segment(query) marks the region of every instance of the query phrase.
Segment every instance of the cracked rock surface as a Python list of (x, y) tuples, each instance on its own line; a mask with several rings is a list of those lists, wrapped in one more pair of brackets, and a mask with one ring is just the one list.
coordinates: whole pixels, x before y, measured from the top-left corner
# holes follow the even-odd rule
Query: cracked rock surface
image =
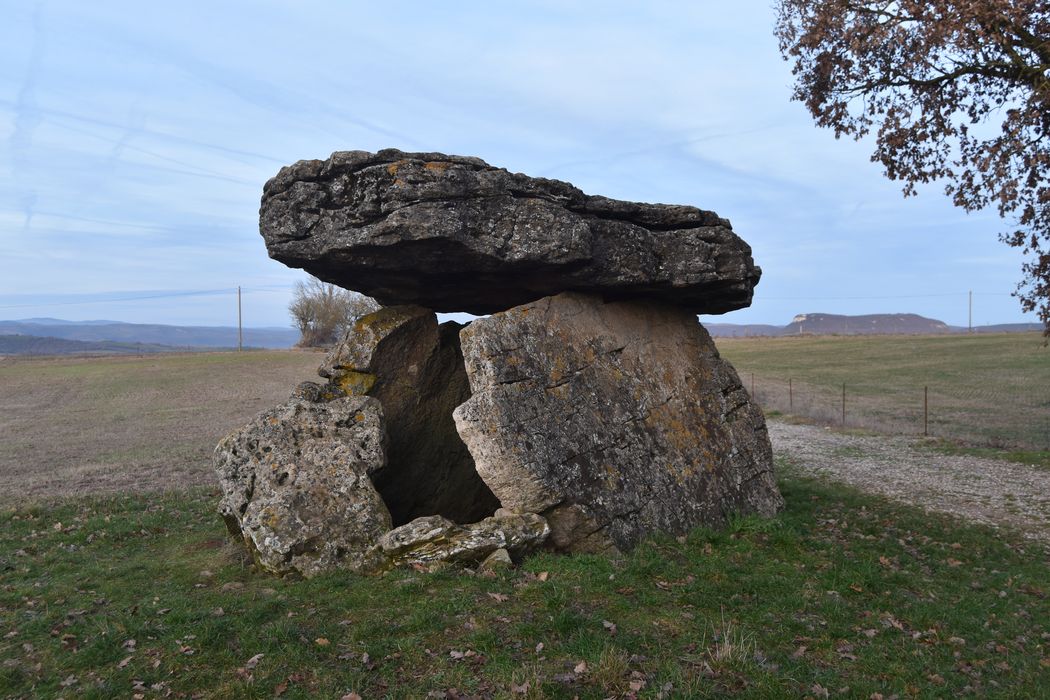
[(337, 567), (363, 571), (374, 567), (368, 550), (391, 526), (389, 511), (368, 477), (385, 466), (382, 410), (377, 400), (363, 396), (344, 397), (318, 402), (303, 397), (309, 387), (301, 387), (296, 397), (257, 416), (251, 423), (223, 439), (215, 449), (215, 464), (223, 494), (219, 510), (231, 533), (241, 538), (261, 568), (276, 574), (297, 573), (308, 577)]
[(728, 221), (714, 213), (689, 206), (634, 203), (587, 195), (569, 183), (511, 173), (476, 158), (430, 153), (406, 153), (391, 149), (372, 153), (362, 151), (336, 152), (327, 160), (305, 160), (284, 168), (265, 185), (260, 214), (260, 229), (271, 257), (289, 266), (301, 268), (326, 281), (369, 295), (385, 305), (419, 304), (438, 311), (496, 312), (563, 291), (591, 292), (612, 299), (643, 299), (673, 303), (697, 313), (721, 313), (748, 306), (760, 275), (747, 244), (733, 232)]
[(433, 311), (417, 306), (386, 307), (360, 318), (327, 357), (318, 371), (335, 393), (370, 395), (382, 404), (388, 438), (387, 467), (373, 476), (373, 482), (388, 506), (395, 526), (421, 516), (442, 515), (458, 523), (475, 522), (493, 514), (500, 504), (475, 471), (473, 458), (457, 433), (452, 417), (453, 409), (469, 397), (469, 389), (460, 349), (459, 324), (452, 322), (439, 325)]
[(377, 553), (392, 566), (432, 563), (442, 561), (476, 565), (498, 550), (506, 550), (508, 554), (520, 555), (542, 543), (551, 531), (545, 519), (535, 514), (499, 514), (468, 525), (458, 525), (440, 516), (420, 517), (383, 535), (376, 545)]
[(771, 449), (763, 414), (750, 400), (733, 368), (719, 356), (710, 337), (689, 310), (647, 302), (606, 302), (593, 295), (564, 293), (474, 321), (460, 333), (472, 397), (454, 412), (457, 429), (475, 458), (476, 469), (507, 510), (544, 514), (551, 526), (551, 544), (566, 551), (628, 549), (649, 532), (682, 534), (699, 525), (722, 527), (732, 514), (772, 516), (784, 505), (773, 478)]

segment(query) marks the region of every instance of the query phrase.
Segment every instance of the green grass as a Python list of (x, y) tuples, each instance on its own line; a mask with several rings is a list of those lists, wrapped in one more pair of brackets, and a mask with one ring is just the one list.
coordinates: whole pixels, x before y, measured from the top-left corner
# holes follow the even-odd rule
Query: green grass
[(933, 441), (928, 447), (945, 455), (961, 455), (1003, 460), (1031, 466), (1044, 471), (1050, 471), (1050, 450), (1028, 450), (974, 447), (963, 446), (947, 441)]
[(682, 541), (656, 538), (623, 558), (539, 555), (491, 578), (450, 570), (433, 573), (399, 569), (375, 580), (337, 573), (307, 581), (281, 580), (255, 574), (223, 539), (213, 493), (72, 500), (3, 512), (0, 521), (0, 696), (161, 697), (339, 697), (352, 691), (364, 697), (423, 698), (432, 691), (496, 697), (562, 698), (747, 696), (772, 698), (830, 695), (952, 697), (962, 693), (1004, 697), (1037, 697), (1050, 685), (1050, 569), (1045, 548), (1015, 538), (801, 478), (788, 469), (781, 483), (788, 509), (775, 521), (739, 518), (727, 532), (698, 531)]
[[(753, 373), (756, 398), (768, 410), (804, 415), (829, 424), (841, 423), (841, 385), (847, 384), (847, 424), (890, 432), (923, 433), (923, 387), (929, 387), (929, 434), (981, 447), (1014, 447), (1043, 450), (1050, 449), (1050, 352), (1039, 333), (926, 336), (808, 336), (773, 338), (719, 338), (717, 348), (737, 369), (746, 388), (750, 389)], [(793, 396), (789, 398), (789, 378)]]

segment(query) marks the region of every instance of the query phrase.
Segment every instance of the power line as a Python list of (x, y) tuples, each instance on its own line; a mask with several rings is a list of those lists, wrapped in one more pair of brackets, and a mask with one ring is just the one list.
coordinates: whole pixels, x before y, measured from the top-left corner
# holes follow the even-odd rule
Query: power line
[(47, 302), (11, 305), (0, 305), (0, 309), (25, 308), (48, 306), (60, 306), (111, 303), (169, 298), (199, 296), (211, 296), (223, 294), (231, 294), (237, 292), (236, 287), (227, 289), (187, 291), (145, 295), (112, 299), (98, 299), (58, 302)]
[[(761, 295), (756, 295), (756, 300), (771, 301), (829, 301), (862, 300), (909, 299), (932, 298), (942, 298), (966, 296), (968, 291), (947, 293), (896, 295), (864, 296), (809, 297), (773, 297)], [(973, 292), (973, 296), (1013, 296), (1009, 293), (984, 292)]]
[[(230, 295), (238, 293), (237, 287), (201, 290), (189, 290), (140, 294), (115, 298), (92, 299), (0, 305), (0, 309), (9, 309), (39, 307), (103, 304), (160, 299), (205, 296)], [(780, 297), (758, 296), (755, 300), (762, 301), (839, 301), (905, 299), (942, 298), (965, 296), (968, 291), (947, 293), (863, 296), (822, 296), (800, 297)], [(251, 287), (242, 287), (241, 292), (283, 292), (295, 289), (293, 284), (273, 284)], [(973, 292), (973, 296), (1014, 296), (1009, 293), (995, 292)], [(136, 292), (126, 292), (112, 291), (101, 294), (136, 294)]]

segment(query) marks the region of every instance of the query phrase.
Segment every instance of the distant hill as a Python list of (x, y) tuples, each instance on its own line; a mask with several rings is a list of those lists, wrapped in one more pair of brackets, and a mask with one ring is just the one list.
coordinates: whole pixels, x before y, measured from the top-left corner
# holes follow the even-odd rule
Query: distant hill
[(82, 341), (59, 338), (12, 334), (0, 334), (0, 355), (59, 355), (82, 354), (146, 354), (184, 351), (188, 348), (180, 348), (164, 345), (137, 343), (126, 343), (106, 341)]
[[(705, 323), (706, 327), (713, 336), (720, 337), (804, 335), (853, 335), (886, 334), (925, 335), (969, 332), (966, 327), (950, 326), (939, 320), (908, 313), (861, 315), (843, 315), (820, 313), (809, 313), (796, 315), (786, 326), (751, 324)], [(1035, 323), (1003, 324), (975, 327), (973, 331), (981, 333), (1026, 332), (1042, 330), (1042, 325)]]
[[(180, 348), (235, 348), (238, 344), (237, 327), (177, 326), (155, 324), (137, 324), (108, 321), (95, 321), (75, 322), (45, 318), (11, 321), (0, 321), (0, 335), (20, 335), (93, 342), (136, 343), (169, 346)], [(244, 347), (284, 349), (292, 347), (299, 339), (299, 332), (290, 328), (245, 328), (243, 332), (243, 343)]]
[[(1000, 324), (974, 327), (974, 332), (979, 333), (1030, 332), (1037, 331), (1043, 331), (1043, 325), (1036, 323), (1019, 323), (1015, 324)], [(966, 328), (952, 328), (960, 332), (967, 332)]]
[(822, 335), (837, 334), (847, 335), (868, 334), (934, 334), (951, 332), (951, 328), (944, 322), (914, 314), (841, 315), (820, 313), (798, 314), (784, 329), (784, 335), (793, 333)]
[(43, 317), (45, 318), (38, 318), (22, 319), (19, 323), (24, 323), (38, 325), (105, 325), (114, 324), (119, 322), (104, 320), (70, 321), (59, 319)]

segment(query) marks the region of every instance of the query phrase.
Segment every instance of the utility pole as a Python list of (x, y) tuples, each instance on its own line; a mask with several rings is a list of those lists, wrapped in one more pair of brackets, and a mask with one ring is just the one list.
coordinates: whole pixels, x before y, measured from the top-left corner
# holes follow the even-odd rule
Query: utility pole
[(968, 310), (968, 333), (973, 333), (972, 313), (973, 301), (973, 293), (971, 289), (968, 295), (969, 299)]
[(241, 296), (241, 286), (239, 285), (237, 289), (238, 322), (238, 351), (242, 351), (243, 347), (242, 313)]

